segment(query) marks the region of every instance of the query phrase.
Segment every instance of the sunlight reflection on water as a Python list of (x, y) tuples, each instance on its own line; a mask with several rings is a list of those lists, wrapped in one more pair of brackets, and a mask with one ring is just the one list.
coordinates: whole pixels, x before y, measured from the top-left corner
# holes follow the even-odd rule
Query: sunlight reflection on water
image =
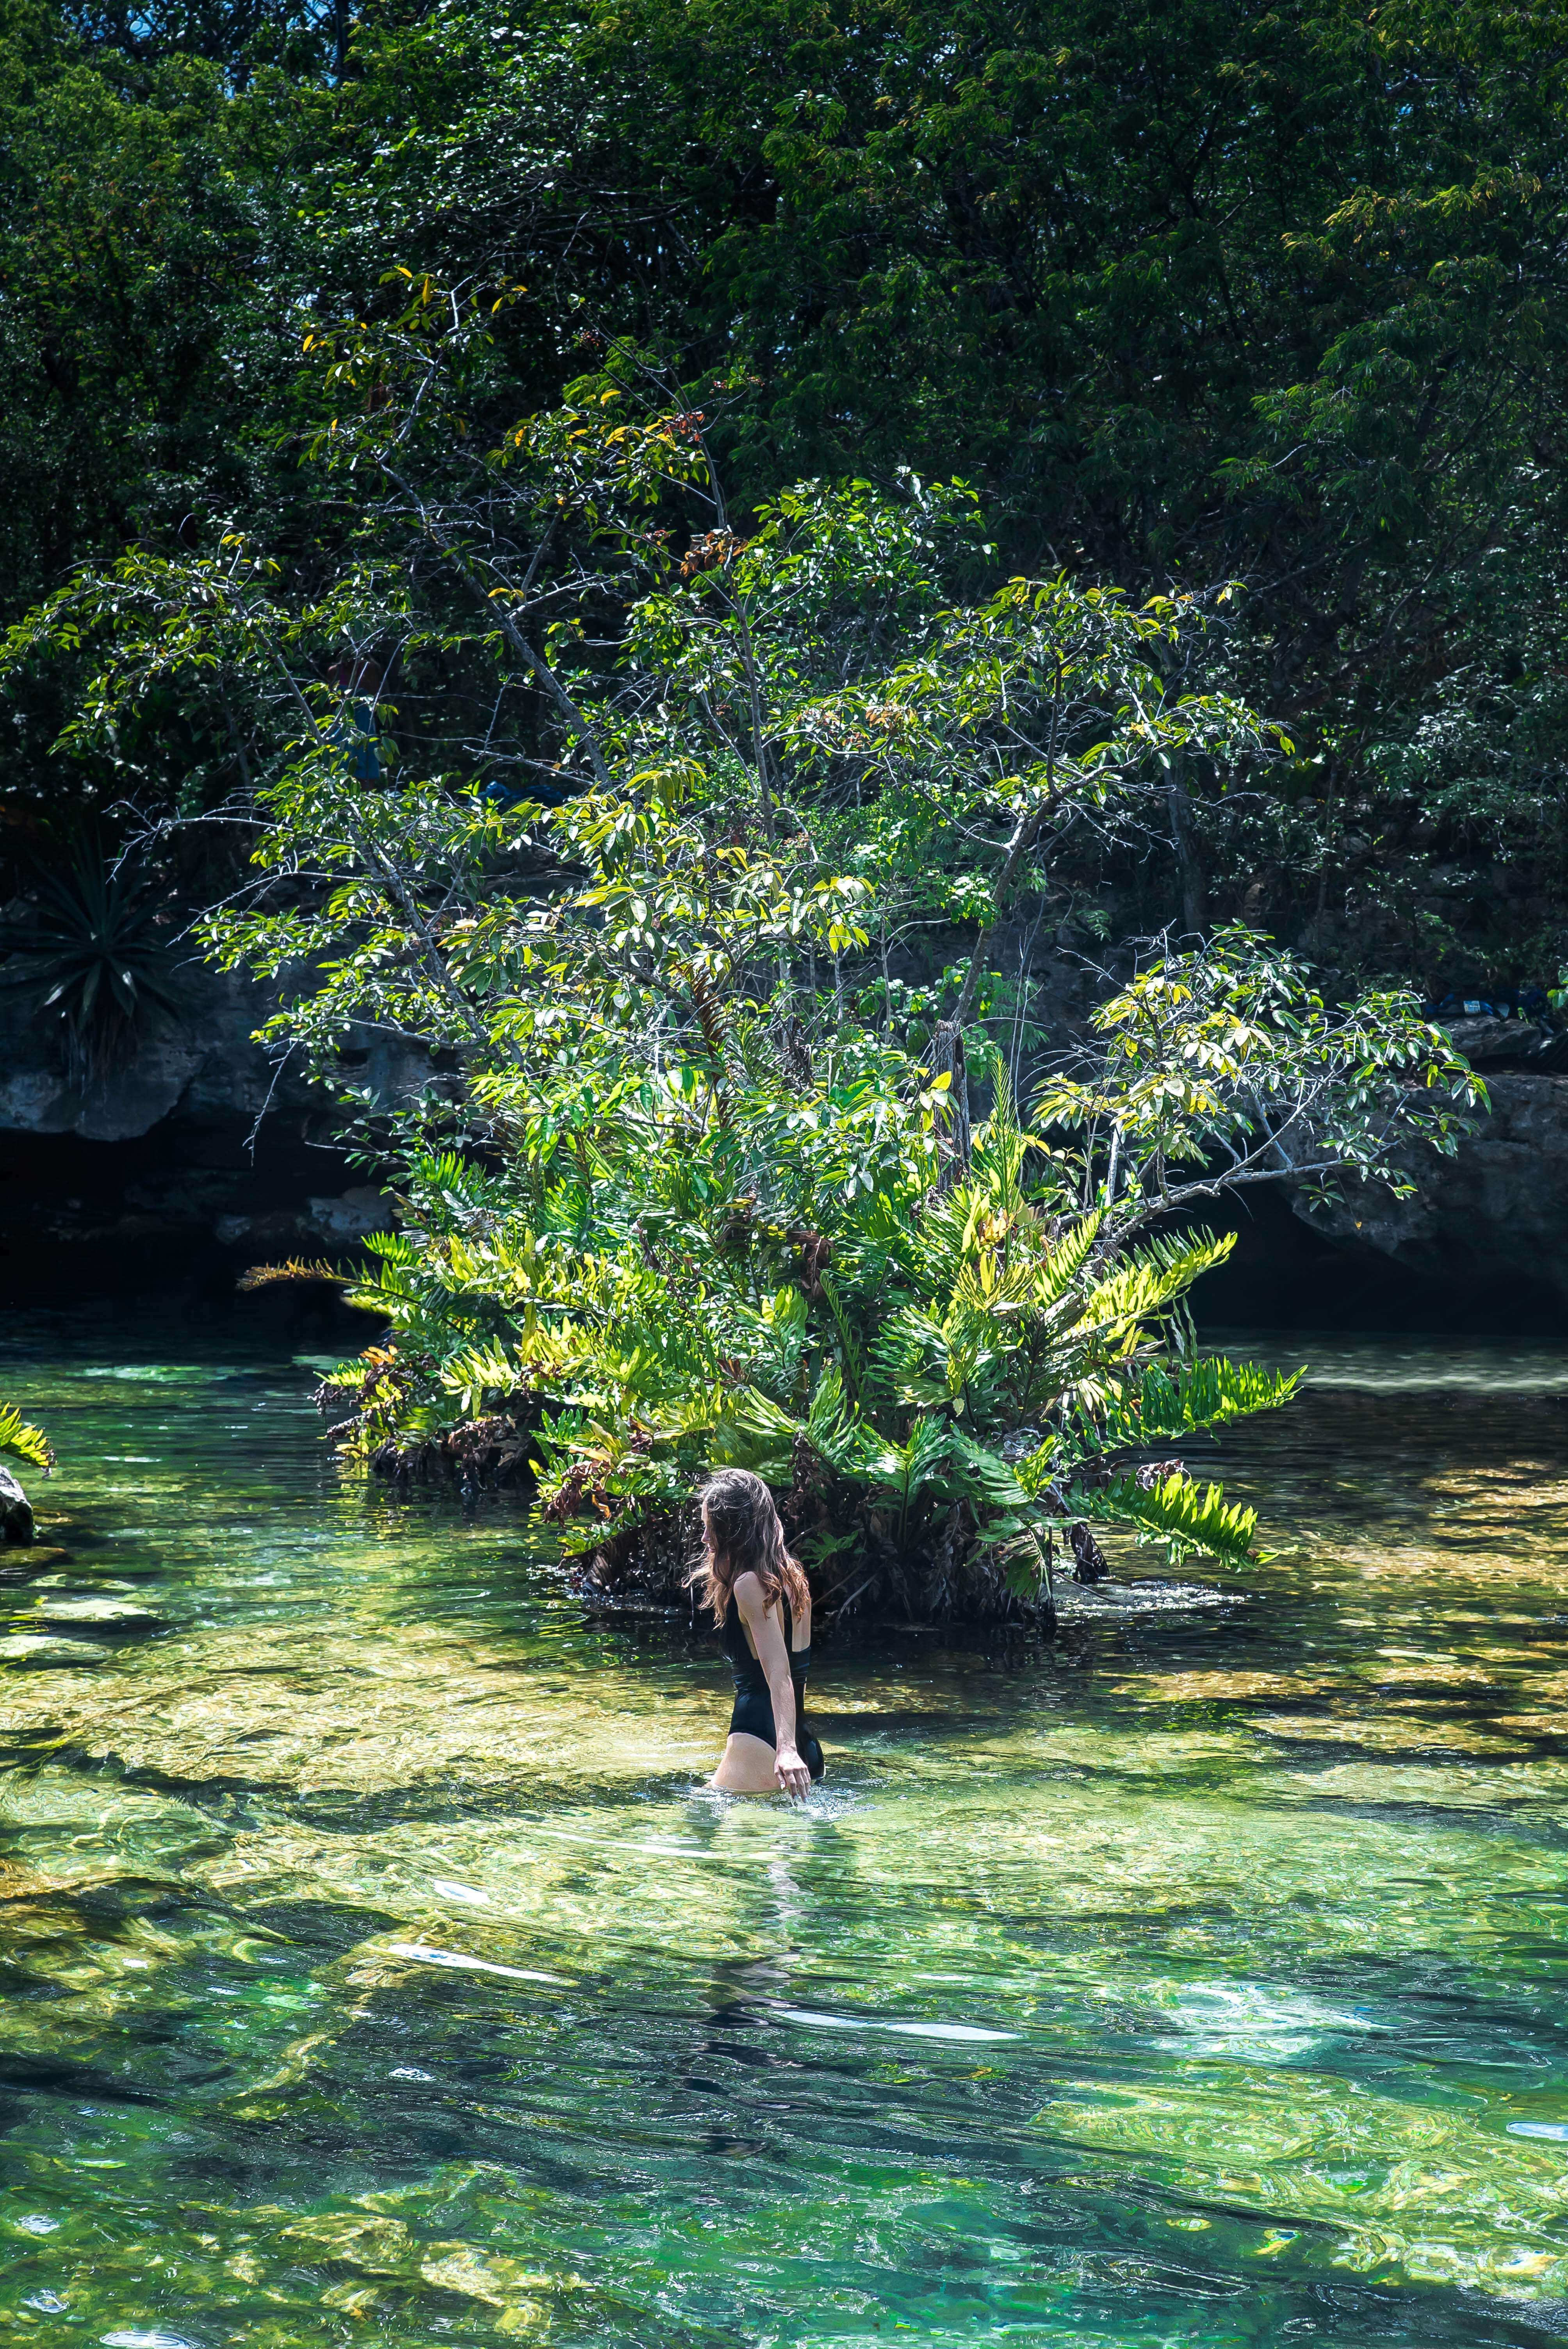
[(402, 1504), (343, 1482), (321, 1452), (307, 1367), (262, 1358), (93, 1367), (104, 1337), (60, 1326), (5, 1373), (55, 1434), (64, 1465), (40, 1500), (64, 1580), (8, 1589), (13, 1632), (54, 1599), (127, 1587), (172, 1628), (133, 1641), (103, 1628), (96, 1673), (15, 1669), (3, 1675), (0, 2315), (20, 2332), (67, 2322), (89, 2340), (305, 2349), (351, 2342), (747, 2343), (855, 2349), (902, 2332), (937, 2345), (1008, 2338), (1108, 2349), (1321, 2339), (1346, 2345), (1543, 2342), (1568, 2325), (1568, 1356), (1550, 1350), (1342, 1340), (1253, 1350), (1321, 1366), (1300, 1405), (1193, 1458), (1263, 1507), (1268, 1560), (1239, 1584), (1119, 1550), (1115, 1583), (1068, 1593), (1055, 1644), (915, 1628), (824, 1647), (812, 1698), (831, 1775), (799, 1806), (707, 1791), (727, 1709), (722, 1661), (683, 1620), (587, 1619), (501, 1505)]

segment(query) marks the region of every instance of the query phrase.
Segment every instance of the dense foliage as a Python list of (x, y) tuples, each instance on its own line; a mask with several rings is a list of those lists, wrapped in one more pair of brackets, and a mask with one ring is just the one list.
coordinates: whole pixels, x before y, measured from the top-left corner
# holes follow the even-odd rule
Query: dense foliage
[(163, 898), (123, 864), (111, 871), (96, 843), (84, 840), (71, 869), (63, 873), (46, 870), (36, 877), (32, 907), (26, 920), (0, 924), (0, 996), (20, 997), (61, 1038), (67, 1076), (77, 1090), (132, 1061), (151, 1023), (179, 1009), (180, 991), (176, 957), (158, 926)]
[[(1238, 791), (1279, 751), (1275, 732), (1227, 694), (1183, 691), (1213, 616), (1202, 603), (1016, 578), (966, 603), (946, 583), (984, 557), (963, 492), (796, 484), (738, 535), (693, 412), (658, 409), (631, 352), (468, 465), (462, 499), (436, 494), (454, 424), (443, 403), (475, 347), (457, 321), (432, 353), (422, 293), (388, 337), (325, 349), (336, 382), (379, 388), (364, 427), (327, 439), (325, 464), (377, 469), (355, 560), (307, 602), (260, 555), (133, 560), (56, 598), (36, 629), (93, 660), (77, 724), (101, 737), (156, 692), (242, 710), (263, 769), (257, 891), (207, 917), (211, 950), (282, 990), (270, 1033), (335, 1090), (366, 1154), (398, 1171), (402, 1224), (345, 1283), (388, 1330), (332, 1381), (341, 1440), (386, 1466), (459, 1432), (510, 1423), (540, 1464), (539, 1507), (607, 1572), (646, 1567), (704, 1466), (726, 1459), (761, 1466), (837, 1601), (990, 1610), (1035, 1596), (1056, 1544), (1108, 1517), (1172, 1547), (1243, 1557), (1253, 1522), (1166, 1454), (1171, 1443), (1286, 1398), (1295, 1381), (1193, 1357), (1181, 1300), (1229, 1246), (1184, 1228), (1199, 1201), (1285, 1173), (1305, 1186), (1385, 1175), (1395, 1140), (1451, 1143), (1468, 1074), (1407, 996), (1323, 1002), (1301, 967), (1244, 928), (1135, 957), (1078, 1043), (1046, 1054), (1015, 1015), (1009, 1057), (985, 1023), (999, 991), (996, 937), (1020, 901), (1038, 903), (1058, 866), (1130, 847), (1166, 823), (1174, 761), (1199, 761)], [(377, 724), (388, 636), (414, 662), (440, 626), (445, 657), (491, 671), (493, 707), (529, 690), (532, 730), (464, 780), (426, 772)], [(465, 585), (474, 616), (459, 629), (424, 603), (426, 576)], [(397, 1085), (356, 1079), (372, 1042), (404, 1051)], [(415, 523), (436, 560), (424, 574), (390, 559)], [(611, 648), (593, 642), (593, 614), (614, 592), (624, 614)], [(359, 647), (316, 680), (321, 644)]]
[[(209, 948), (277, 988), (273, 1040), (334, 1090), (360, 1149), (397, 1180), (402, 1225), (349, 1285), (389, 1329), (336, 1382), (343, 1441), (387, 1463), (502, 1424), (540, 1466), (540, 1506), (610, 1573), (648, 1555), (707, 1461), (761, 1464), (840, 1603), (1007, 1606), (1098, 1518), (1237, 1559), (1253, 1527), (1165, 1452), (1290, 1386), (1191, 1357), (1182, 1298), (1224, 1247), (1193, 1231), (1200, 1203), (1237, 1184), (1386, 1179), (1396, 1144), (1451, 1145), (1470, 1081), (1402, 980), (1555, 958), (1560, 838), (1561, 31), (1553, 11), (1305, 5), (1287, 14), (1037, 0), (1020, 16), (879, 0), (334, 9), (193, 5), (6, 17), (2, 422), (10, 463), (7, 809), (45, 854), (84, 808), (210, 914)], [(85, 1065), (160, 988), (164, 934), (119, 866), (113, 881), (34, 885), (9, 975), (45, 992)], [(1040, 945), (1098, 955), (1088, 1021), (1043, 986)]]
[[(485, 314), (504, 296), (488, 354), (460, 384), (474, 447), (558, 399), (601, 338), (629, 333), (710, 401), (740, 523), (795, 477), (961, 473), (979, 489), (1005, 572), (1118, 578), (1136, 593), (1238, 576), (1249, 590), (1223, 653), (1234, 689), (1283, 720), (1297, 750), (1246, 802), (1218, 799), (1202, 768), (1185, 777), (1178, 854), (1114, 871), (1130, 926), (1244, 915), (1346, 968), (1421, 977), (1532, 975), (1555, 961), (1563, 864), (1561, 622), (1563, 23), (1560, 7), (1308, 0), (1286, 11), (1063, 0), (934, 9), (913, 0), (753, 0), (719, 8), (641, 0), (347, 12), (254, 0), (53, 13), (14, 0), (0, 41), (5, 159), (0, 425), (8, 488), (0, 546), (14, 617), (84, 561), (216, 551), (225, 527), (264, 544), (302, 595), (336, 574), (359, 529), (359, 503), (302, 462), (315, 432), (374, 395), (335, 398), (298, 356), (308, 326), (389, 328), (407, 284), (429, 281)], [(77, 796), (200, 811), (243, 777), (244, 720), (172, 698), (150, 699), (109, 743), (77, 744), (64, 771)], [(75, 700), (71, 663), (33, 664), (13, 698), (9, 807), (35, 826), (59, 806), (63, 766), (47, 750)], [(400, 692), (407, 726), (428, 732), (470, 676), (435, 648)]]

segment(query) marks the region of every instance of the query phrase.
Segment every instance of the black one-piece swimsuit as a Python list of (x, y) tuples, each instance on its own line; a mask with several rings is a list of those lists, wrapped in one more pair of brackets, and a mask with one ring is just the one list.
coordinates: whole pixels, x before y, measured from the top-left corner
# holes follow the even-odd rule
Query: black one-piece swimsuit
[[(722, 1630), (722, 1644), (733, 1668), (736, 1693), (729, 1733), (747, 1733), (776, 1748), (777, 1733), (770, 1693), (761, 1662), (751, 1651), (736, 1599), (730, 1597)], [(792, 1620), (788, 1600), (780, 1595), (783, 1631), (795, 1692), (798, 1749), (814, 1781), (823, 1776), (824, 1758), (820, 1742), (804, 1725), (804, 1697), (810, 1660), (810, 1647), (796, 1651), (792, 1647)]]

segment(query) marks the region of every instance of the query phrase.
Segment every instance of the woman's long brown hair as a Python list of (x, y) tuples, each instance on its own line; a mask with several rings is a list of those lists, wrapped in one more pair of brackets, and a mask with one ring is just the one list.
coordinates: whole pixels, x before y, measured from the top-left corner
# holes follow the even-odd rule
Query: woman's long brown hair
[(698, 1588), (717, 1624), (723, 1626), (735, 1580), (746, 1571), (755, 1573), (762, 1586), (768, 1611), (784, 1596), (796, 1614), (810, 1606), (810, 1591), (804, 1570), (786, 1545), (782, 1525), (769, 1487), (758, 1475), (738, 1468), (716, 1472), (703, 1490), (704, 1547), (687, 1586)]

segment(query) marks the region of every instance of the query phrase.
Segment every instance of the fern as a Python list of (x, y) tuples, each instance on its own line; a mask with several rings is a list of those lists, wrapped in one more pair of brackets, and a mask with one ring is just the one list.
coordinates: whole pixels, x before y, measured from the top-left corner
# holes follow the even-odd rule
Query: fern
[(1036, 1513), (1031, 1506), (1034, 1498), (1014, 1467), (996, 1452), (960, 1438), (959, 1444), (972, 1494), (996, 1519), (987, 1529), (995, 1538), (1011, 1535), (1017, 1527), (1033, 1521)]
[(1202, 1488), (1184, 1475), (1174, 1474), (1147, 1489), (1132, 1475), (1116, 1478), (1105, 1486), (1087, 1489), (1076, 1486), (1064, 1496), (1063, 1512), (1067, 1519), (1087, 1518), (1131, 1527), (1141, 1541), (1163, 1541), (1174, 1560), (1198, 1551), (1237, 1568), (1252, 1561), (1256, 1511), (1225, 1502), (1222, 1489), (1212, 1483)]
[(8, 1453), (47, 1475), (55, 1466), (55, 1454), (47, 1438), (41, 1430), (25, 1422), (18, 1408), (0, 1402), (0, 1452)]
[(1051, 1247), (1045, 1266), (1037, 1278), (1036, 1301), (1043, 1308), (1049, 1307), (1074, 1291), (1099, 1233), (1103, 1216), (1098, 1209), (1081, 1217), (1078, 1223)]
[(1125, 1327), (1146, 1321), (1184, 1295), (1203, 1274), (1227, 1259), (1235, 1246), (1235, 1234), (1153, 1239), (1128, 1254), (1113, 1272), (1096, 1285), (1085, 1305), (1084, 1320), (1104, 1327)]
[(1124, 1389), (1106, 1408), (1096, 1423), (1086, 1420), (1083, 1433), (1098, 1448), (1107, 1451), (1157, 1443), (1211, 1429), (1240, 1417), (1281, 1407), (1294, 1396), (1305, 1373), (1270, 1371), (1256, 1364), (1211, 1357), (1191, 1364), (1178, 1364), (1174, 1377), (1158, 1364), (1146, 1369), (1136, 1387)]
[(360, 1275), (341, 1273), (325, 1262), (290, 1259), (282, 1264), (252, 1266), (240, 1276), (237, 1286), (241, 1293), (253, 1293), (267, 1287), (294, 1283), (328, 1282), (346, 1288), (360, 1284)]
[(359, 1243), (367, 1253), (383, 1260), (387, 1264), (412, 1268), (421, 1262), (421, 1252), (413, 1235), (405, 1231), (366, 1233)]
[(831, 1318), (840, 1348), (841, 1364), (845, 1377), (857, 1394), (863, 1389), (866, 1372), (865, 1356), (841, 1302), (837, 1286), (825, 1269), (819, 1273), (818, 1284)]

